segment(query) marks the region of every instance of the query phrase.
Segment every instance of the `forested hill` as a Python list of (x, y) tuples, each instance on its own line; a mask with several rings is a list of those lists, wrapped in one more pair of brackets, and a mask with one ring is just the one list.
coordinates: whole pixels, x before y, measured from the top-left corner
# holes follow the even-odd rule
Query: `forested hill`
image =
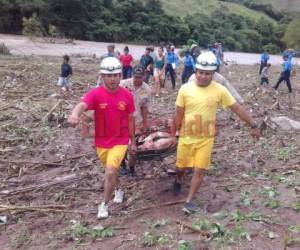
[(265, 48), (273, 53), (278, 52), (286, 46), (286, 40), (282, 40), (288, 25), (293, 20), (293, 15), (288, 15), (281, 11), (273, 9), (271, 5), (255, 2), (261, 0), (205, 0), (174, 0), (170, 1), (164, 0), (87, 0), (83, 1), (77, 0), (0, 0), (0, 33), (7, 33), (46, 36), (63, 36), (78, 39), (115, 42), (151, 43), (156, 45), (170, 43), (177, 45), (183, 45), (191, 38), (202, 47), (206, 47), (215, 41), (221, 41), (228, 50), (233, 50), (251, 52), (258, 52)]

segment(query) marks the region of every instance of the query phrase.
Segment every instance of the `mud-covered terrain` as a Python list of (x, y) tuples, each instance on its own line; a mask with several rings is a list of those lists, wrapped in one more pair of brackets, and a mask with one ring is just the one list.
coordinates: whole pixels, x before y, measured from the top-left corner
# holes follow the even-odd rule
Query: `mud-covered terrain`
[[(167, 175), (167, 169), (174, 168), (175, 155), (166, 158), (139, 162), (137, 169), (138, 178), (121, 177), (121, 182), (126, 191), (125, 203), (112, 207), (112, 216), (106, 220), (96, 220), (97, 206), (103, 196), (103, 172), (93, 147), (93, 139), (81, 138), (80, 129), (68, 127), (66, 120), (72, 108), (84, 93), (94, 86), (97, 78), (99, 60), (91, 57), (71, 56), (74, 74), (72, 78), (72, 92), (62, 92), (56, 85), (62, 58), (46, 56), (1, 56), (0, 61), (0, 181), (0, 235), (1, 249), (140, 249), (144, 248), (155, 249), (300, 249), (300, 243), (300, 139), (299, 130), (290, 129), (284, 130), (271, 120), (281, 115), (300, 122), (299, 74), (292, 78), (295, 96), (288, 96), (286, 87), (283, 83), (277, 94), (269, 88), (259, 89), (258, 66), (244, 66), (232, 64), (222, 68), (222, 72), (245, 98), (245, 105), (261, 126), (263, 136), (258, 142), (251, 138), (249, 128), (234, 115), (227, 111), (219, 111), (217, 125), (217, 134), (211, 170), (207, 174), (196, 198), (202, 212), (187, 216), (182, 211), (182, 201), (186, 195), (191, 175), (186, 176), (186, 185), (180, 197), (173, 197), (172, 192), (173, 176)], [(158, 98), (152, 97), (151, 118), (172, 116), (179, 83), (173, 93), (167, 80), (164, 94)], [(280, 66), (272, 66), (270, 80), (272, 86), (280, 74)]]

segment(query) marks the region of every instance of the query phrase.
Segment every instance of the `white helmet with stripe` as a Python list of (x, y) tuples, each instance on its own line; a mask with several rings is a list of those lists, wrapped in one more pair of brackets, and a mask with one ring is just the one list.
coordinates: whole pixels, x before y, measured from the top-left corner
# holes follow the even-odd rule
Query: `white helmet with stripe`
[(211, 51), (207, 51), (200, 54), (197, 58), (196, 65), (194, 66), (198, 69), (206, 71), (215, 71), (217, 68), (217, 59), (215, 55)]
[(106, 57), (101, 61), (100, 66), (100, 74), (117, 74), (122, 72), (122, 66), (119, 60), (115, 57)]

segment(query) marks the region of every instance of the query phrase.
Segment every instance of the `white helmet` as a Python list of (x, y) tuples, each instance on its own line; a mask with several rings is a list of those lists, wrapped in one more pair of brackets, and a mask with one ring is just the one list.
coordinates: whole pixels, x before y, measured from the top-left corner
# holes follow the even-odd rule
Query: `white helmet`
[(119, 60), (115, 57), (107, 57), (103, 59), (100, 64), (100, 74), (117, 74), (122, 72), (122, 66)]
[(217, 59), (215, 55), (211, 51), (207, 51), (200, 54), (197, 58), (196, 65), (194, 66), (198, 69), (200, 69), (206, 71), (215, 71), (217, 68)]

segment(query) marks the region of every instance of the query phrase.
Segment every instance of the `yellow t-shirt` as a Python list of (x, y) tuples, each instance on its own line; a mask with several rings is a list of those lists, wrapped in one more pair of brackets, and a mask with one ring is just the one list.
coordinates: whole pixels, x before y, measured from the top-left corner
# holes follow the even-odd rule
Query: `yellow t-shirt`
[(181, 87), (178, 93), (176, 104), (178, 106), (184, 108), (184, 118), (181, 129), (180, 134), (180, 141), (186, 144), (200, 143), (209, 138), (213, 138), (215, 134), (215, 124), (217, 108), (220, 106), (226, 108), (232, 105), (236, 102), (234, 98), (225, 87), (214, 81), (213, 81), (206, 87), (201, 87), (197, 86), (196, 82), (192, 81), (187, 83)]

